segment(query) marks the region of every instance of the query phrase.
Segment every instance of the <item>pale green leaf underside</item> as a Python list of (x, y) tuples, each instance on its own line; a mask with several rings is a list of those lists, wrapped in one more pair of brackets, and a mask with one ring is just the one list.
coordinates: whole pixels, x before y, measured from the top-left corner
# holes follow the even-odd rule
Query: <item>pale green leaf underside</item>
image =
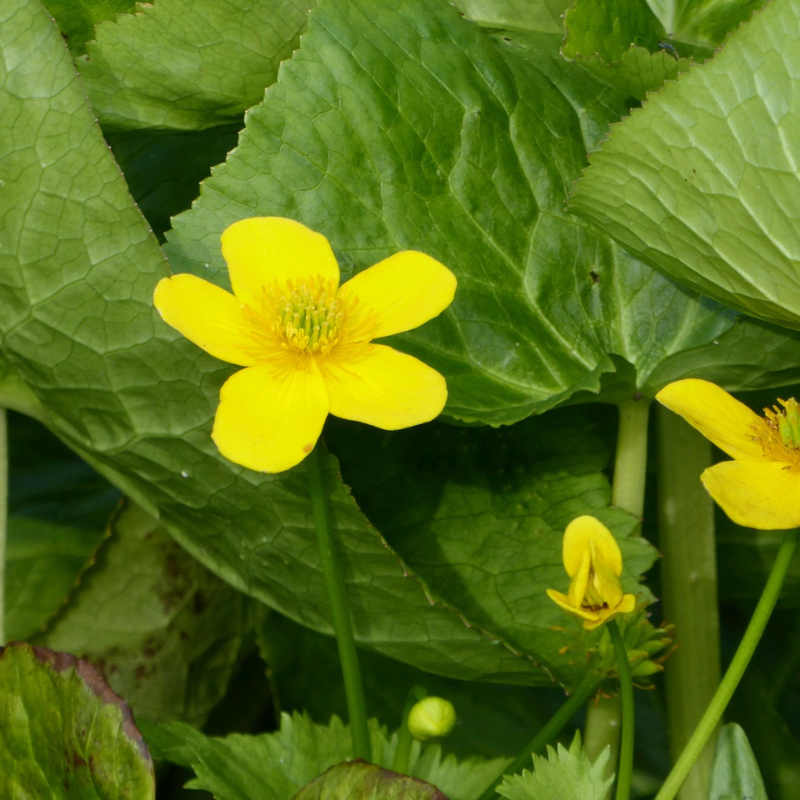
[(563, 15), (573, 0), (454, 0), (453, 4), (469, 19), (490, 30), (507, 30), (563, 34)]
[(416, 331), (391, 340), (444, 373), (449, 385), (448, 415), (498, 424), (513, 422), (552, 406), (580, 390), (597, 392), (601, 373), (613, 371), (610, 353), (633, 363), (640, 389), (663, 361), (676, 353), (710, 345), (732, 327), (733, 315), (684, 291), (563, 211), (564, 198), (585, 165), (585, 156), (625, 109), (623, 96), (580, 65), (566, 63), (558, 54), (559, 36), (527, 33), (504, 38), (488, 36), (444, 3), (356, 1), (345, 6), (328, 2), (312, 13), (309, 31), (261, 105), (251, 110), (239, 146), (205, 183), (192, 210), (175, 218), (167, 249), (175, 272), (189, 271), (225, 285), (227, 279), (218, 236), (232, 221), (259, 214), (294, 217), (326, 235), (338, 252), (345, 276), (402, 249), (424, 250), (452, 269), (460, 280), (455, 302), (444, 314)]
[[(0, 22), (0, 41), (10, 73), (1, 73), (0, 170), (10, 191), (0, 195), (0, 213), (6, 237), (0, 255), (3, 354), (40, 400), (48, 425), (161, 522), (195, 557), (230, 583), (316, 630), (331, 632), (324, 584), (319, 570), (305, 472), (301, 469), (268, 478), (224, 462), (209, 439), (220, 383), (229, 371), (161, 324), (152, 306), (152, 290), (166, 271), (163, 256), (132, 201), (96, 125), (57, 29), (35, 0), (29, 0)], [(458, 613), (437, 602), (426, 586), (408, 570), (361, 515), (338, 477), (335, 459), (325, 460), (358, 638), (381, 652), (429, 670), (469, 679), (482, 678), (525, 683), (551, 680), (545, 671), (465, 622)]]
[(274, 81), (280, 62), (290, 56), (304, 27), (312, 0), (158, 0), (157, 4), (140, 6), (135, 15), (120, 15), (116, 21), (97, 25), (96, 40), (87, 45), (88, 56), (78, 62), (93, 107), (104, 127), (119, 129), (157, 128), (195, 130), (238, 120), (246, 109), (262, 100), (265, 88)]
[(126, 699), (136, 715), (153, 720), (178, 719), (202, 725), (209, 710), (224, 696), (248, 623), (244, 597), (215, 577), (178, 546), (145, 512), (129, 504), (111, 524), (111, 537), (100, 552), (96, 565), (85, 575), (78, 592), (37, 643), (102, 664), (112, 688)]
[(800, 329), (800, 107), (800, 4), (795, 0), (775, 0), (731, 38), (714, 60), (681, 76), (614, 129), (610, 140), (591, 159), (592, 165), (572, 197), (571, 208), (602, 228), (622, 244), (674, 278), (729, 305), (773, 323)]
[(7, 798), (51, 798), (55, 800), (154, 800), (155, 784), (152, 761), (127, 706), (109, 687), (94, 668), (68, 654), (22, 645), (14, 645), (0, 650), (0, 769), (0, 796)]
[(510, 800), (577, 800), (604, 800), (613, 781), (613, 777), (605, 778), (606, 767), (611, 752), (607, 747), (593, 764), (581, 746), (580, 734), (577, 733), (569, 749), (559, 743), (556, 749), (548, 747), (547, 757), (533, 755), (533, 772), (525, 770), (521, 775), (507, 777), (497, 789), (498, 794)]
[(759, 768), (747, 738), (742, 728), (734, 723), (723, 727), (717, 742), (709, 788), (708, 800), (738, 800), (743, 797), (749, 800), (767, 800), (767, 794)]

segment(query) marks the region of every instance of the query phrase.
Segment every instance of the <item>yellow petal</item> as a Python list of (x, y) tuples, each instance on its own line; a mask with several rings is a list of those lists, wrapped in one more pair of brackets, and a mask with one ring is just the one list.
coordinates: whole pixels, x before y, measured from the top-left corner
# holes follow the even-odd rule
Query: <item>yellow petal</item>
[(283, 285), (290, 279), (299, 280), (317, 277), (324, 281), (331, 281), (338, 287), (339, 268), (332, 250), (326, 238), (296, 221), (277, 217), (254, 217), (234, 223), (224, 231), (221, 238), (222, 252), (227, 263), (233, 292), (239, 299), (258, 311), (262, 309), (265, 286), (272, 286), (273, 282)]
[(339, 296), (347, 298), (351, 310), (348, 325), (349, 329), (355, 331), (369, 330), (372, 338), (383, 337), (413, 329), (441, 313), (453, 300), (457, 282), (452, 272), (436, 260), (422, 253), (414, 251), (404, 251), (396, 254), (360, 273), (344, 284), (340, 289)]
[(792, 467), (783, 462), (726, 461), (707, 469), (701, 477), (706, 488), (714, 499), (735, 523), (748, 527), (765, 530), (782, 530), (800, 526), (800, 467)]
[(609, 607), (614, 608), (620, 603), (623, 597), (623, 591), (619, 578), (615, 573), (611, 566), (605, 561), (601, 559), (597, 559), (594, 564), (594, 577), (593, 586), (594, 590), (597, 594)]
[(572, 579), (568, 592), (570, 604), (577, 607), (581, 606), (585, 597), (588, 583), (589, 574), (592, 564), (590, 551), (585, 550), (580, 567)]
[(155, 290), (154, 304), (164, 320), (191, 341), (219, 359), (243, 366), (251, 366), (257, 363), (253, 355), (258, 349), (254, 341), (252, 319), (242, 308), (240, 301), (227, 291), (191, 274), (180, 274), (160, 280)]
[(263, 365), (242, 370), (228, 379), (221, 389), (221, 401), (217, 411), (212, 436), (222, 455), (234, 462), (257, 471), (273, 473), (287, 470), (302, 461), (312, 450), (321, 432), (328, 410), (328, 398), (323, 380), (312, 360), (307, 370), (286, 367), (278, 368)]
[(733, 458), (765, 460), (761, 445), (752, 438), (756, 433), (753, 426), (759, 423), (761, 418), (750, 409), (715, 384), (700, 379), (686, 379), (669, 384), (656, 395), (656, 399), (668, 408), (681, 416), (713, 443)]
[(622, 560), (621, 553), (615, 539), (607, 527), (594, 517), (586, 515), (576, 518), (566, 528), (563, 539), (563, 563), (569, 576), (573, 577), (580, 568), (583, 558), (583, 553), (590, 550), (590, 542), (594, 542), (597, 558), (608, 564), (617, 576), (621, 575), (622, 569)]
[(420, 424), (432, 420), (441, 413), (447, 398), (446, 382), (440, 374), (417, 359), (382, 345), (371, 345), (347, 358), (331, 358), (320, 360), (319, 365), (325, 379), (330, 399), (330, 413), (341, 418), (363, 422), (387, 430), (395, 430)]
[(559, 605), (564, 611), (582, 619), (590, 621), (597, 621), (599, 616), (597, 612), (590, 611), (579, 607), (573, 606), (570, 602), (569, 598), (556, 590), (548, 589), (546, 591), (548, 597)]

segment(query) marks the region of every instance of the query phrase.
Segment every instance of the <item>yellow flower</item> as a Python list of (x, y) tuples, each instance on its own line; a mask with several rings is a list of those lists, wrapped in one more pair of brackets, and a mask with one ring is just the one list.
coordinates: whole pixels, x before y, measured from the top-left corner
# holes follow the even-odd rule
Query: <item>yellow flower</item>
[(795, 399), (780, 402), (781, 406), (766, 410), (762, 418), (715, 384), (700, 379), (686, 379), (669, 384), (656, 395), (657, 400), (682, 417), (712, 442), (736, 460), (722, 462), (704, 471), (700, 479), (713, 498), (733, 521), (744, 526), (767, 530), (787, 529), (800, 526), (800, 407)]
[(552, 589), (547, 590), (548, 596), (567, 612), (582, 619), (585, 630), (592, 630), (618, 614), (634, 611), (636, 601), (633, 594), (624, 594), (619, 577), (622, 572), (622, 556), (618, 545), (608, 528), (593, 516), (581, 516), (570, 523), (566, 528), (563, 539), (563, 563), (571, 581), (567, 596)]
[(222, 233), (222, 252), (228, 266), (233, 294), (195, 276), (183, 273), (160, 281), (153, 297), (162, 319), (216, 358), (244, 367), (223, 384), (212, 436), (223, 456), (254, 470), (275, 473), (291, 468), (312, 451), (328, 413), (392, 431), (432, 420), (442, 411), (448, 396), (444, 377), (421, 361), (371, 340), (410, 330), (435, 317), (452, 302), (457, 284), (454, 275), (440, 263), (421, 253), (410, 251), (397, 253), (339, 285), (339, 267), (327, 239), (297, 222), (284, 218), (258, 217), (235, 222)]

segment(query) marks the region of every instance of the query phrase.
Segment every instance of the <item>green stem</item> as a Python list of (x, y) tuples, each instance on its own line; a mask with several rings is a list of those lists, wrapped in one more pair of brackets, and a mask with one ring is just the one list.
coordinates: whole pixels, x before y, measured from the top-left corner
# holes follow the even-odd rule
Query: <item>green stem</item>
[(9, 466), (7, 439), (7, 413), (5, 408), (0, 407), (0, 647), (6, 643), (5, 634), (5, 575), (8, 503), (8, 464)]
[(657, 795), (655, 800), (673, 800), (718, 724), (751, 659), (779, 597), (781, 589), (796, 549), (800, 530), (795, 529), (786, 532), (769, 577), (744, 636), (719, 687), (690, 740)]
[(371, 762), (371, 748), (367, 722), (366, 705), (357, 652), (346, 596), (346, 589), (339, 565), (333, 540), (330, 513), (319, 452), (321, 445), (317, 445), (306, 460), (308, 473), (313, 516), (316, 528), (320, 562), (328, 594), (343, 676), (353, 745), (354, 757)]
[[(665, 673), (667, 719), (671, 753), (674, 761), (680, 756), (720, 683), (720, 641), (713, 501), (697, 478), (712, 462), (712, 447), (709, 441), (677, 415), (662, 406), (657, 411), (658, 424), (659, 548), (664, 556), (660, 564), (664, 617), (676, 626), (679, 647), (671, 657)], [(716, 729), (680, 790), (680, 800), (706, 800), (712, 766)]]
[(626, 647), (615, 620), (611, 619), (607, 624), (614, 647), (619, 675), (622, 706), (622, 720), (621, 743), (617, 776), (616, 800), (628, 800), (630, 793), (634, 751), (634, 694), (630, 666)]
[(629, 512), (640, 519), (643, 515), (646, 474), (648, 421), (650, 405), (650, 401), (644, 398), (619, 403), (619, 424), (612, 490), (612, 504)]
[(526, 766), (530, 766), (532, 753), (538, 753), (551, 741), (572, 718), (595, 691), (601, 679), (597, 674), (587, 672), (579, 686), (560, 708), (520, 752), (514, 760), (484, 791), (477, 800), (491, 800), (495, 795), (495, 789), (505, 776), (517, 773)]
[(421, 686), (415, 686), (409, 692), (405, 704), (401, 726), (398, 735), (398, 739), (392, 766), (392, 771), (402, 774), (408, 774), (413, 738), (408, 727), (408, 717), (415, 704), (427, 696), (427, 692)]
[[(642, 398), (624, 401), (618, 404), (619, 421), (612, 489), (612, 505), (624, 509), (639, 518), (643, 515), (647, 457), (649, 412), (652, 401)], [(619, 747), (621, 704), (619, 698), (602, 698), (588, 707), (584, 733), (584, 746), (587, 754), (593, 762), (608, 747), (611, 753), (605, 775), (610, 778), (615, 772), (616, 758)]]

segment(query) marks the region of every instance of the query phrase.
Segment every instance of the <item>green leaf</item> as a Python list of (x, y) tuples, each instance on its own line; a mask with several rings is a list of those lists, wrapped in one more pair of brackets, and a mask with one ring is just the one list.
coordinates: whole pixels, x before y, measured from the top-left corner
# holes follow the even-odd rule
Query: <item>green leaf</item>
[(337, 250), (346, 276), (404, 248), (426, 251), (454, 270), (460, 282), (455, 302), (447, 312), (420, 329), (392, 340), (447, 375), (449, 396), (446, 413), (459, 418), (505, 425), (546, 409), (581, 391), (598, 392), (602, 373), (614, 372), (613, 353), (635, 366), (634, 380), (626, 384), (627, 397), (633, 395), (664, 359), (683, 351), (712, 345), (735, 323), (733, 314), (684, 291), (563, 212), (564, 196), (609, 123), (626, 111), (626, 98), (579, 64), (566, 63), (558, 53), (559, 38), (544, 33), (492, 38), (444, 4), (399, 0), (387, 4), (358, 0), (345, 6), (329, 2), (314, 11), (302, 45), (259, 106), (251, 110), (238, 146), (207, 182), (191, 211), (176, 217), (167, 248), (174, 270), (192, 272), (225, 285), (227, 278), (218, 238), (228, 224), (256, 214), (290, 216), (325, 234)]
[(749, 19), (755, 10), (760, 8), (765, 4), (765, 0), (648, 0), (648, 4), (658, 17), (671, 38), (682, 43), (690, 44), (703, 48), (713, 48), (723, 43), (727, 34)]
[(795, 0), (776, 0), (733, 36), (714, 60), (683, 75), (616, 128), (607, 143), (591, 159), (592, 165), (572, 197), (571, 208), (602, 228), (630, 250), (678, 280), (725, 303), (771, 322), (800, 329), (800, 281), (796, 267), (800, 257), (800, 207), (798, 203), (798, 117), (790, 100), (798, 90), (800, 63), (800, 4)]
[(490, 30), (517, 31), (528, 31), (563, 34), (563, 14), (574, 0), (454, 0), (453, 4), (469, 19)]
[(0, 717), (5, 722), (0, 727), (0, 795), (7, 798), (26, 797), (59, 800), (105, 800), (112, 797), (122, 800), (150, 800), (156, 796), (152, 762), (127, 706), (109, 687), (94, 668), (70, 655), (24, 645), (13, 645), (0, 650)]
[(140, 5), (135, 15), (121, 15), (116, 22), (97, 25), (96, 39), (87, 46), (88, 56), (78, 62), (92, 105), (104, 127), (116, 129), (165, 129), (196, 130), (236, 121), (246, 109), (262, 100), (265, 88), (274, 82), (280, 62), (291, 54), (305, 25), (313, 0), (160, 0), (154, 5)]
[(596, 55), (606, 62), (619, 62), (633, 44), (652, 53), (657, 51), (664, 32), (659, 22), (645, 0), (578, 0), (564, 15), (567, 32), (562, 51), (567, 58)]
[[(14, 190), (0, 194), (5, 239), (0, 254), (3, 354), (36, 396), (47, 424), (146, 511), (153, 514), (184, 547), (227, 582), (318, 631), (332, 631), (324, 584), (318, 563), (304, 468), (275, 476), (257, 475), (223, 460), (210, 440), (211, 423), (221, 384), (231, 370), (198, 350), (159, 321), (152, 305), (152, 290), (166, 271), (162, 254), (132, 200), (94, 120), (58, 31), (35, 0), (29, 0), (0, 24), (0, 43), (11, 72), (0, 80), (0, 103), (7, 111), (0, 119), (0, 167)], [(521, 683), (545, 681), (547, 675), (528, 655), (522, 657), (445, 605), (388, 548), (357, 508), (339, 478), (336, 460), (324, 459), (357, 638), (388, 655), (443, 674)]]
[(723, 726), (718, 738), (710, 781), (708, 800), (768, 800), (761, 774), (746, 736), (742, 728), (734, 724)]
[(404, 800), (449, 800), (436, 787), (413, 778), (364, 762), (350, 762), (333, 766), (297, 793), (294, 800)]
[(117, 14), (133, 11), (136, 5), (135, 0), (46, 0), (45, 5), (56, 21), (73, 55), (77, 56), (86, 52), (85, 43), (92, 39), (95, 26), (102, 21), (114, 20)]
[(390, 434), (365, 427), (355, 432), (343, 425), (332, 427), (328, 438), (342, 457), (343, 477), (352, 486), (356, 501), (407, 563), (473, 622), (493, 632), (523, 652), (529, 653), (561, 683), (573, 688), (586, 672), (586, 650), (595, 639), (586, 635), (578, 621), (566, 616), (546, 594), (548, 587), (566, 591), (568, 580), (561, 558), (563, 532), (568, 523), (582, 514), (594, 514), (610, 527), (622, 547), (624, 567), (623, 586), (646, 600), (653, 597), (638, 581), (658, 556), (652, 546), (636, 535), (638, 520), (620, 509), (610, 508), (610, 485), (601, 470), (608, 465), (606, 449), (574, 411), (563, 410), (501, 429), (464, 429), (439, 424)]
[(7, 641), (24, 640), (39, 632), (64, 604), (83, 573), (93, 561), (96, 552), (106, 534), (108, 518), (119, 500), (119, 493), (66, 448), (37, 422), (13, 413), (9, 416), (9, 509), (6, 550), (5, 608)]
[(556, 750), (548, 746), (546, 757), (533, 755), (533, 772), (525, 770), (521, 775), (507, 776), (496, 792), (509, 800), (579, 800), (604, 800), (613, 781), (613, 776), (604, 778), (611, 750), (607, 747), (593, 764), (581, 746), (580, 734), (576, 733), (569, 750), (559, 743)]
[[(255, 797), (265, 800), (287, 800), (327, 769), (352, 757), (350, 729), (334, 716), (326, 727), (315, 723), (305, 714), (283, 715), (278, 733), (250, 736), (234, 734), (223, 738), (209, 738), (186, 725), (175, 723), (142, 726), (146, 737), (156, 756), (193, 768), (198, 776), (187, 786), (212, 792), (217, 800), (250, 800)], [(412, 751), (409, 774), (414, 777), (435, 784), (453, 800), (471, 800), (476, 787), (485, 785), (502, 770), (507, 761), (503, 759), (486, 760), (474, 758), (459, 762), (451, 755), (443, 759), (439, 745), (422, 746), (415, 741)], [(389, 768), (396, 748), (397, 735), (390, 736), (372, 719), (370, 725), (373, 759), (379, 767)]]
[(114, 690), (126, 697), (136, 714), (152, 720), (181, 719), (199, 725), (225, 692), (244, 636), (249, 627), (245, 598), (215, 577), (180, 548), (151, 517), (135, 506), (129, 505), (112, 522), (112, 535), (101, 551), (95, 567), (84, 578), (80, 590), (39, 641), (50, 648), (72, 652), (100, 666)]

